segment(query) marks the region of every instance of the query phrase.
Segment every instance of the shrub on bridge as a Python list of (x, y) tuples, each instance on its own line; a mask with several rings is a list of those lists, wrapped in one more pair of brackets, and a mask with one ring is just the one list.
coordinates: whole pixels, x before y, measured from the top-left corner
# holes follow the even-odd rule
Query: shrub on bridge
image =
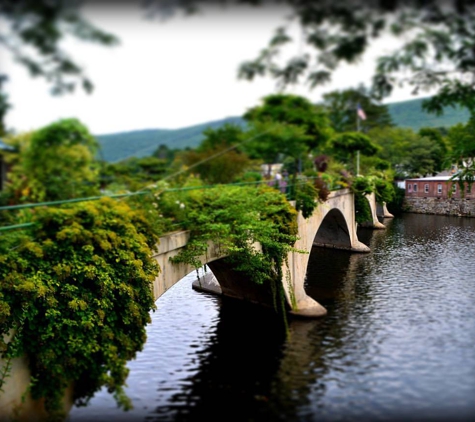
[(361, 224), (372, 220), (372, 215), (370, 206), (367, 199), (366, 200), (366, 195), (371, 194), (374, 190), (374, 186), (370, 178), (362, 176), (356, 176), (352, 181), (351, 186), (351, 190), (355, 196), (355, 219), (357, 223)]
[[(200, 257), (205, 255), (210, 241), (219, 246), (233, 267), (254, 282), (259, 284), (272, 283), (275, 294), (276, 307), (282, 306), (284, 302), (282, 283), (282, 265), (297, 239), (297, 213), (287, 200), (284, 194), (266, 185), (256, 186), (223, 186), (201, 190), (190, 190), (186, 197), (181, 197), (186, 209), (186, 217), (183, 227), (190, 230), (190, 238), (185, 248), (174, 258), (174, 262), (188, 263), (198, 269), (204, 265)], [(256, 248), (255, 244), (261, 244), (262, 252)], [(170, 193), (165, 193), (163, 202)]]
[[(126, 203), (107, 199), (56, 208), (37, 209), (34, 218), (35, 225), (30, 233), (11, 235), (10, 241), (2, 243), (0, 259), (0, 279), (2, 283), (0, 294), (0, 333), (3, 340), (8, 333), (15, 332), (11, 341), (0, 341), (2, 356), (8, 364), (12, 358), (27, 355), (31, 374), (31, 394), (34, 399), (44, 398), (46, 408), (54, 418), (62, 419), (60, 404), (66, 387), (74, 382), (74, 398), (77, 404), (84, 404), (104, 385), (115, 397), (119, 405), (127, 409), (131, 405), (123, 389), (128, 372), (126, 363), (142, 349), (146, 339), (145, 325), (150, 321), (150, 311), (155, 308), (151, 284), (158, 273), (158, 268), (150, 253), (158, 239), (143, 213), (132, 210)], [(8, 374), (8, 368), (2, 368), (3, 380)]]

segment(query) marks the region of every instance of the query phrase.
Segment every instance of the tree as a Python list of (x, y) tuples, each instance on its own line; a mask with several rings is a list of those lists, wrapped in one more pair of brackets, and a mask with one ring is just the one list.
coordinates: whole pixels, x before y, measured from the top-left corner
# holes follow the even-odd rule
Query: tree
[(392, 128), (375, 128), (368, 132), (368, 134), (374, 143), (380, 147), (377, 156), (381, 159), (389, 162), (394, 170), (403, 177), (401, 167), (405, 162), (409, 153), (410, 153), (411, 145), (416, 141), (417, 135), (411, 128), (405, 128), (394, 127)]
[[(366, 135), (360, 132), (346, 132), (335, 135), (330, 141), (330, 148), (335, 158), (341, 161), (346, 162), (354, 163), (355, 155), (359, 152), (363, 155), (370, 156), (374, 155), (378, 152), (378, 147), (372, 143), (370, 138)], [(354, 168), (354, 174), (358, 174), (358, 168)]]
[(441, 129), (428, 127), (419, 129), (418, 135), (422, 137), (426, 137), (432, 141), (434, 145), (431, 149), (432, 157), (431, 157), (434, 161), (434, 171), (438, 172), (444, 170), (450, 163), (447, 162), (448, 156), (448, 147), (447, 142), (443, 135)]
[(448, 156), (450, 163), (456, 165), (458, 169), (457, 173), (455, 175), (459, 180), (459, 184), (461, 189), (465, 181), (470, 186), (475, 180), (475, 118), (473, 114), (466, 125), (458, 124), (449, 129), (447, 136), (450, 151)]
[(200, 143), (196, 149), (199, 152), (207, 152), (214, 149), (223, 147), (227, 148), (237, 146), (243, 142), (244, 138), (244, 133), (242, 128), (236, 124), (226, 123), (224, 125), (215, 129), (210, 127), (204, 130), (203, 133), (204, 139)]
[(3, 90), (3, 85), (6, 81), (7, 79), (6, 75), (0, 75), (0, 136), (5, 136), (8, 132), (4, 122), (6, 114), (11, 107), (11, 104), (9, 103), (8, 96)]
[(170, 168), (171, 160), (159, 158), (152, 156), (140, 157), (142, 158), (131, 157), (120, 162), (114, 163), (102, 163), (100, 175), (101, 188), (115, 191), (120, 190), (136, 191), (142, 189), (144, 185), (152, 183), (162, 178), (169, 172)]
[(369, 96), (371, 94), (363, 86), (357, 89), (336, 90), (323, 95), (323, 105), (328, 111), (328, 115), (334, 129), (338, 132), (352, 131), (356, 130), (356, 115), (357, 106), (359, 103), (366, 115), (367, 119), (361, 122), (361, 129), (364, 133), (375, 127), (388, 127), (393, 126), (392, 119), (387, 106), (379, 104)]
[[(374, 72), (372, 91), (376, 97), (382, 99), (391, 93), (397, 85), (410, 85), (415, 94), (425, 90), (438, 89), (437, 94), (423, 102), (423, 107), (428, 111), (441, 114), (445, 105), (459, 105), (475, 111), (475, 40), (472, 33), (475, 27), (475, 2), (471, 0), (382, 0), (369, 2), (365, 0), (348, 0), (344, 2), (329, 0), (308, 1), (286, 0), (292, 11), (287, 27), (279, 27), (265, 49), (254, 59), (241, 64), (238, 74), (240, 78), (251, 80), (257, 77), (268, 76), (275, 78), (280, 87), (305, 81), (312, 87), (331, 81), (331, 73), (342, 63), (356, 63), (376, 40), (385, 36), (404, 37), (404, 43), (392, 53), (379, 56)], [(283, 62), (279, 62), (279, 52), (293, 41), (288, 29), (294, 21), (301, 27), (307, 49), (300, 49), (298, 54)], [(248, 3), (261, 5), (270, 3), (260, 0), (247, 0)]]
[(15, 61), (26, 67), (32, 77), (42, 77), (52, 86), (52, 93), (57, 94), (73, 92), (79, 82), (86, 92), (90, 92), (93, 88), (93, 84), (84, 71), (70, 56), (64, 49), (62, 45), (65, 36), (69, 35), (79, 40), (97, 43), (110, 46), (117, 44), (118, 40), (115, 36), (98, 28), (85, 19), (80, 12), (81, 2), (62, 0), (16, 0), (16, 1), (0, 1), (0, 15), (4, 22), (0, 36), (0, 45), (11, 53)]
[(256, 121), (251, 123), (249, 131), (247, 133), (251, 140), (243, 146), (244, 151), (253, 159), (262, 159), (268, 166), (268, 175), (270, 175), (271, 165), (275, 163), (283, 163), (288, 156), (293, 163), (290, 167), (295, 171), (290, 173), (295, 173), (299, 171), (299, 163), (307, 150), (306, 144), (311, 141), (311, 137), (305, 133), (304, 129), (298, 126), (280, 122), (266, 121), (262, 122)]
[[(410, 176), (417, 176), (437, 173), (443, 169), (446, 162), (446, 156), (438, 143), (431, 138), (432, 129), (427, 130), (423, 130), (419, 133), (415, 133), (412, 129), (394, 127), (392, 128), (376, 128), (371, 130), (368, 134), (372, 140), (379, 148), (377, 157), (383, 161), (390, 163), (391, 167), (394, 171), (397, 178), (404, 178)], [(427, 136), (420, 136), (423, 134)]]
[(244, 132), (240, 127), (232, 124), (227, 124), (216, 129), (209, 128), (203, 132), (204, 138), (196, 149), (182, 152), (179, 156), (184, 163), (188, 166), (193, 166), (193, 172), (198, 174), (203, 181), (213, 184), (220, 183), (231, 183), (241, 176), (250, 165), (250, 161), (247, 154), (238, 149), (244, 139)]
[[(16, 62), (25, 67), (32, 77), (43, 77), (51, 87), (52, 94), (57, 95), (73, 92), (79, 84), (88, 93), (92, 92), (94, 85), (83, 69), (68, 53), (64, 48), (62, 43), (67, 35), (78, 40), (96, 43), (107, 46), (112, 46), (118, 44), (118, 38), (98, 28), (92, 24), (81, 15), (81, 2), (70, 0), (17, 0), (13, 1), (4, 0), (0, 2), (0, 17), (2, 21), (0, 32), (0, 47), (8, 51)], [(3, 85), (7, 78), (6, 74), (0, 73), (0, 130), (5, 131), (4, 124), (4, 117), (10, 106), (7, 100)]]
[(263, 104), (250, 109), (244, 114), (243, 118), (249, 122), (277, 122), (300, 127), (308, 137), (305, 142), (307, 150), (310, 151), (321, 145), (329, 138), (331, 131), (328, 118), (324, 110), (311, 103), (307, 98), (301, 96), (288, 94), (272, 94), (263, 98)]
[(462, 164), (463, 160), (471, 157), (475, 157), (475, 116), (472, 115), (469, 120), (465, 125), (460, 123), (450, 128), (447, 137), (450, 147), (451, 153), (451, 158), (455, 164)]
[(152, 154), (152, 156), (167, 161), (165, 162), (169, 162), (173, 161), (173, 159), (178, 149), (170, 149), (168, 146), (164, 144), (160, 144), (157, 148)]
[(12, 171), (12, 178), (16, 189), (22, 189), (24, 201), (54, 201), (98, 194), (98, 166), (94, 159), (98, 146), (97, 142), (85, 126), (76, 119), (64, 119), (51, 124), (31, 134), (29, 142), (20, 153), (19, 161)]
[(323, 145), (332, 134), (330, 123), (325, 111), (320, 107), (313, 104), (305, 97), (287, 94), (272, 94), (263, 98), (261, 105), (251, 108), (244, 114), (243, 118), (248, 121), (251, 128), (249, 134), (259, 135), (259, 138), (252, 142), (247, 143), (245, 147), (250, 156), (262, 158), (269, 164), (281, 161), (287, 156), (293, 158), (295, 165), (291, 166), (298, 171), (302, 167), (297, 163), (301, 163), (303, 156)]
[(411, 148), (403, 168), (410, 177), (424, 177), (428, 175), (435, 175), (439, 169), (438, 169), (436, 160), (439, 155), (439, 148), (429, 137), (417, 137), (415, 142), (411, 144)]

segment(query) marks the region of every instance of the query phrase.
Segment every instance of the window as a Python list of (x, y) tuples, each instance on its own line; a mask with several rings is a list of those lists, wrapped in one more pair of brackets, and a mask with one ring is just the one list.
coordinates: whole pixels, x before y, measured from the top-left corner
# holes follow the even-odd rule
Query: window
[(429, 184), (424, 184), (424, 192), (427, 193), (429, 192)]
[(455, 194), (456, 192), (456, 186), (457, 186), (454, 182), (451, 187), (452, 193)]
[(416, 192), (418, 191), (418, 186), (415, 182), (413, 185), (413, 191)]
[(408, 192), (412, 192), (412, 184), (408, 184), (407, 186), (408, 188)]
[(442, 193), (442, 185), (440, 182), (437, 186), (437, 193), (440, 194)]

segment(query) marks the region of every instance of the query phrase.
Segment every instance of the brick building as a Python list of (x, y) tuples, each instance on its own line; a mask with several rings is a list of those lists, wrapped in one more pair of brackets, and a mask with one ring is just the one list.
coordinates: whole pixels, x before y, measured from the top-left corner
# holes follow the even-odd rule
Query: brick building
[(405, 194), (406, 198), (436, 198), (441, 199), (454, 198), (458, 199), (463, 198), (468, 199), (475, 198), (475, 184), (469, 189), (467, 185), (463, 194), (459, 186), (455, 180), (450, 180), (452, 176), (450, 175), (442, 175), (440, 176), (426, 177), (422, 178), (406, 179), (405, 182)]
[(462, 193), (456, 180), (450, 180), (453, 175), (440, 175), (431, 177), (409, 179), (405, 180), (405, 189), (404, 208), (406, 212), (471, 217), (475, 217), (475, 184), (472, 185), (470, 189), (466, 185)]

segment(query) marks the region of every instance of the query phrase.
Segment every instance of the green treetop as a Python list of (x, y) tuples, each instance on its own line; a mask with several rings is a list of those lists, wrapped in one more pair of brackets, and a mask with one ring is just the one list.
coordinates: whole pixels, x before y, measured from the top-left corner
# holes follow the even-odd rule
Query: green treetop
[(388, 127), (393, 126), (392, 119), (387, 106), (381, 104), (369, 96), (369, 92), (363, 87), (356, 89), (336, 90), (323, 95), (323, 105), (328, 111), (328, 115), (334, 129), (338, 132), (355, 131), (357, 128), (356, 117), (357, 119), (357, 106), (359, 103), (366, 115), (366, 120), (360, 122), (360, 128), (364, 133), (375, 127)]

